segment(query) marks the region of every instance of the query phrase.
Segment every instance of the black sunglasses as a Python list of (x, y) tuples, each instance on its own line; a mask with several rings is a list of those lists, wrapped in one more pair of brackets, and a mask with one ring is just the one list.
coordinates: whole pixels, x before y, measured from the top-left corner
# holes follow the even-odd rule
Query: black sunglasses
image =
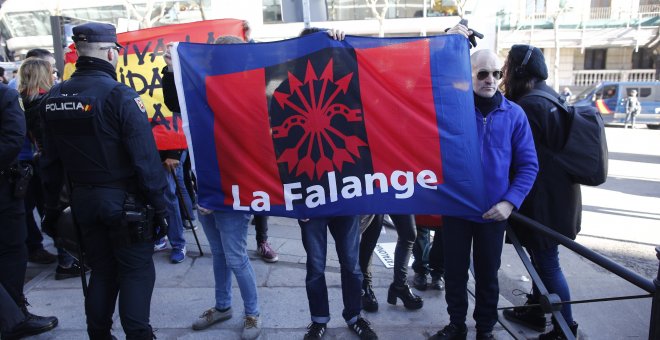
[(119, 53), (122, 49), (122, 47), (114, 46), (105, 46), (107, 47), (102, 47), (99, 49), (104, 50), (108, 50), (113, 49), (117, 51)]
[[(490, 74), (491, 72), (489, 71), (479, 71), (477, 74), (477, 79), (479, 80), (483, 80), (487, 78)], [(499, 70), (495, 71), (492, 71), (492, 75), (494, 78), (498, 80), (502, 78), (503, 74), (503, 72)]]

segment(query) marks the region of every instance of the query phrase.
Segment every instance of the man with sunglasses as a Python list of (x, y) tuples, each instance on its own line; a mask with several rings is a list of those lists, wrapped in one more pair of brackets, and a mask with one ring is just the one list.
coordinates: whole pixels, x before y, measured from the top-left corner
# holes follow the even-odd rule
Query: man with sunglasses
[(524, 112), (519, 106), (507, 100), (498, 90), (498, 84), (502, 77), (501, 62), (497, 55), (489, 50), (478, 50), (471, 55), (475, 113), (478, 137), (480, 141), (482, 166), (488, 210), (479, 218), (466, 219), (448, 216), (443, 217), (444, 259), (451, 259), (445, 263), (445, 282), (447, 309), (451, 323), (435, 334), (430, 339), (467, 339), (466, 315), (468, 309), (467, 286), (471, 246), (474, 260), (476, 300), (473, 316), (476, 322), (477, 340), (495, 339), (492, 332), (498, 318), (497, 307), (499, 294), (498, 275), (506, 221), (514, 208), (518, 208), (533, 185), (538, 169), (536, 153), (530, 127)]
[(53, 234), (55, 222), (61, 211), (59, 196), (66, 174), (71, 184), (71, 207), (76, 225), (81, 229), (83, 249), (92, 271), (85, 302), (89, 339), (110, 339), (115, 306), (119, 300), (119, 316), (127, 339), (153, 339), (153, 333), (149, 322), (151, 298), (155, 280), (155, 270), (153, 262), (153, 229), (158, 227), (163, 233), (167, 230), (164, 193), (167, 184), (163, 172), (158, 170), (161, 164), (144, 105), (135, 91), (117, 81), (116, 68), (120, 48), (113, 25), (100, 23), (87, 23), (73, 28), (73, 37), (79, 57), (76, 63), (76, 69), (70, 79), (52, 87), (40, 105), (44, 126), (44, 151), (41, 161), (45, 194), (46, 215), (42, 224), (43, 229)]

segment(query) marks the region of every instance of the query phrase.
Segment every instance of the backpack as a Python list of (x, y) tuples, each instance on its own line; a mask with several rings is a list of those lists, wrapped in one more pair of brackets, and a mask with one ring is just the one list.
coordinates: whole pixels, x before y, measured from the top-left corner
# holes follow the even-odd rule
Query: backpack
[(533, 90), (525, 96), (536, 96), (548, 99), (569, 116), (569, 129), (565, 143), (561, 151), (557, 152), (550, 152), (554, 160), (558, 162), (571, 177), (575, 183), (591, 186), (597, 186), (606, 182), (608, 171), (608, 150), (603, 120), (598, 110), (590, 106), (574, 106), (568, 105), (546, 92), (538, 90)]

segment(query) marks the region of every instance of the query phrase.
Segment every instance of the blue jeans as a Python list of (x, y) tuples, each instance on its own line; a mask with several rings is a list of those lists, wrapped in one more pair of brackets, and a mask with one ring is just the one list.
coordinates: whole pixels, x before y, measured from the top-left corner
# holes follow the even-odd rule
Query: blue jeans
[[(563, 302), (571, 300), (569, 287), (561, 268), (559, 261), (559, 257), (558, 246), (556, 245), (547, 249), (527, 249), (530, 255), (532, 262), (548, 292), (557, 294)], [(561, 310), (562, 315), (570, 326), (573, 322), (571, 304), (564, 304)], [(537, 298), (540, 297), (540, 292), (534, 283), (532, 295)]]
[(424, 274), (430, 273), (433, 279), (444, 275), (444, 260), (443, 247), (442, 228), (434, 229), (434, 235), (433, 240), (429, 250), (430, 236), (430, 230), (429, 228), (417, 226), (417, 237), (413, 249), (414, 260), (412, 266), (415, 273)]
[[(168, 225), (168, 230), (167, 235), (170, 243), (173, 249), (182, 249), (185, 247), (186, 241), (183, 234), (184, 230), (181, 211), (180, 210), (178, 198), (176, 190), (176, 185), (177, 178), (183, 178), (183, 167), (182, 164), (175, 169), (176, 178), (167, 170), (165, 170), (168, 184), (168, 187), (165, 191), (165, 198), (167, 202), (166, 208), (168, 215), (167, 219)], [(185, 162), (186, 154), (184, 151), (181, 157), (181, 163)], [(185, 187), (181, 180), (180, 184), (182, 191)]]
[(232, 306), (232, 284), (231, 273), (233, 273), (238, 284), (244, 305), (245, 314), (249, 316), (259, 316), (258, 297), (255, 274), (248, 257), (247, 250), (247, 232), (250, 215), (236, 212), (215, 212), (207, 215), (199, 214), (199, 219), (209, 242), (213, 258), (213, 267), (215, 283), (215, 308), (220, 309), (225, 309)]
[(329, 229), (335, 241), (335, 245), (340, 264), (342, 293), (344, 308), (342, 315), (348, 325), (355, 323), (361, 310), (361, 286), (363, 277), (358, 262), (358, 258), (360, 238), (358, 216), (341, 216), (326, 218), (317, 218), (306, 221), (298, 221), (301, 228), (302, 242), (307, 254), (306, 275), (306, 289), (312, 322), (327, 323), (330, 319), (328, 296), (325, 274), (327, 247), (327, 229)]
[(475, 307), (473, 315), (476, 322), (476, 328), (478, 332), (491, 332), (498, 318), (497, 307), (499, 295), (498, 272), (501, 262), (501, 257), (506, 221), (486, 223), (478, 223), (451, 217), (443, 216), (443, 241), (445, 264), (445, 296), (450, 322), (457, 325), (464, 325), (468, 308), (467, 287), (470, 258), (471, 246), (474, 245), (472, 252), (474, 262), (475, 280)]

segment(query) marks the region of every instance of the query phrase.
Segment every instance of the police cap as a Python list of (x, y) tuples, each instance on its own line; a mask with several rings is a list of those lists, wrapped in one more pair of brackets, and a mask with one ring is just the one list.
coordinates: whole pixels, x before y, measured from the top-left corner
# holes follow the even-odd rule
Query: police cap
[(113, 25), (105, 23), (98, 23), (92, 22), (76, 26), (72, 29), (73, 33), (73, 37), (72, 38), (74, 42), (78, 42), (83, 41), (91, 43), (108, 42), (114, 42), (119, 48), (123, 47), (117, 43), (116, 29)]

